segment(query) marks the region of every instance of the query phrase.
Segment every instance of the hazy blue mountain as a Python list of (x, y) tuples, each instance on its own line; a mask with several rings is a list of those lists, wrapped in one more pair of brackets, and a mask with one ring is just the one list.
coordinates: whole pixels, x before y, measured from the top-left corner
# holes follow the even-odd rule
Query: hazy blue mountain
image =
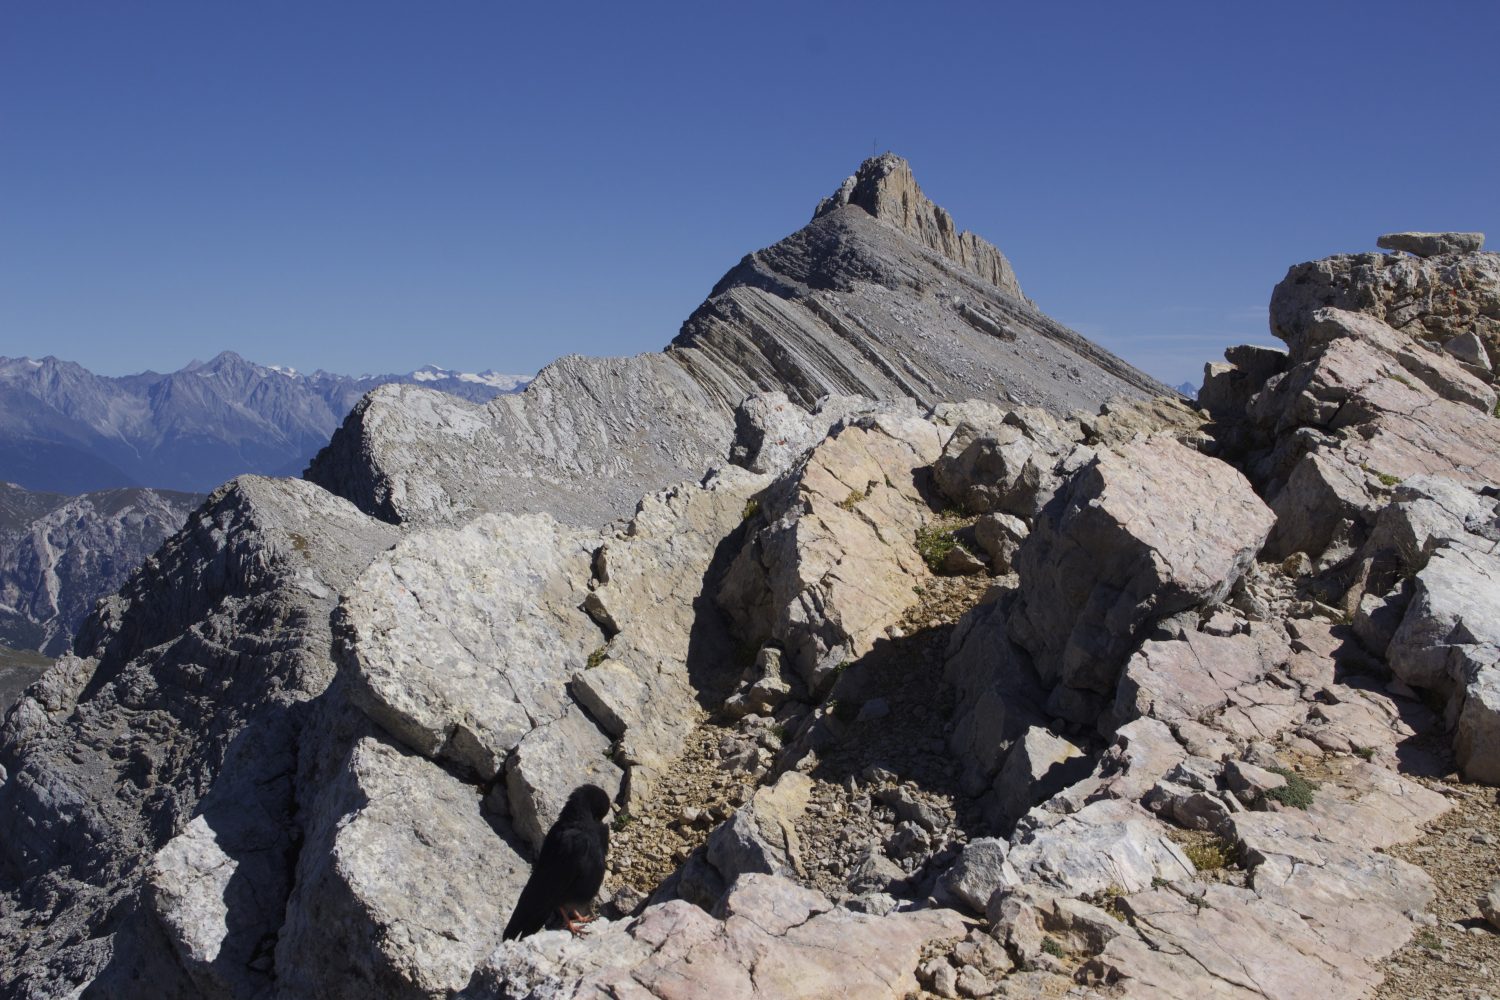
[(523, 387), (528, 379), (489, 372), (469, 375), (429, 366), (407, 374), (350, 376), (258, 365), (227, 351), (206, 362), (194, 362), (173, 373), (146, 372), (120, 377), (98, 376), (76, 363), (53, 358), (0, 358), (0, 479), (34, 490), (75, 494), (91, 490), (138, 486), (205, 492), (240, 473), (296, 475), (325, 443), (356, 401), (373, 388), (389, 382), (418, 384), (480, 402)]
[(1196, 400), (1199, 386), (1189, 381), (1185, 381), (1174, 387), (1178, 392), (1190, 399)]

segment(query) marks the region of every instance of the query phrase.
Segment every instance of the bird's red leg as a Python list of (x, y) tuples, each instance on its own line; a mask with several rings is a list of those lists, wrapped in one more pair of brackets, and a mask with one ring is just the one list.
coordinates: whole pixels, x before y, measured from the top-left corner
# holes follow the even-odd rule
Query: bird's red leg
[(563, 915), (565, 924), (568, 930), (575, 936), (580, 936), (579, 925), (587, 924), (593, 920), (594, 916), (583, 916), (575, 908), (570, 915), (567, 909), (560, 908)]

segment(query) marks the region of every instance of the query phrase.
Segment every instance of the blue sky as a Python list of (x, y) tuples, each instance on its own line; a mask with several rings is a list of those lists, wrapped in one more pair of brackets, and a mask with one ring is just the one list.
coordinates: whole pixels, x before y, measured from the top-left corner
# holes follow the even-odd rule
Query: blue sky
[(926, 193), (1010, 256), (1024, 289), (1044, 310), (1167, 381), (1193, 380), (1230, 342), (1263, 341), (1269, 291), (1293, 262), (1372, 247), (1378, 233), (1402, 228), (1486, 230), (1500, 244), (1500, 120), (1495, 99), (1500, 5), (1489, 3), (1120, 4), (503, 4), (476, 0), (188, 2), (11, 1), (0, 6), (0, 354), (59, 355), (105, 373), (170, 369), (228, 348), (262, 362), (356, 373), (408, 370), (424, 363), (527, 373), (564, 353), (623, 354), (662, 348), (719, 277), (744, 254), (791, 233), (873, 147), (906, 155)]

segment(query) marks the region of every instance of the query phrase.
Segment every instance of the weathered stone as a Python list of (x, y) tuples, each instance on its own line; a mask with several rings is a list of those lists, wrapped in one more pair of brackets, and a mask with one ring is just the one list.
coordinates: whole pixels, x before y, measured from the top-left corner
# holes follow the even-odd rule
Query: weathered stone
[(1060, 818), (1051, 825), (1022, 833), (1014, 840), (1007, 859), (1023, 884), (1039, 886), (1070, 896), (1084, 896), (1112, 888), (1133, 893), (1150, 887), (1153, 879), (1191, 878), (1197, 870), (1146, 811), (1131, 801), (1103, 800), (1091, 803), (1074, 814)]
[(975, 912), (984, 913), (991, 897), (997, 890), (1019, 884), (1019, 878), (1006, 860), (1009, 848), (1006, 841), (995, 838), (979, 838), (967, 844), (943, 880), (944, 887)]
[(826, 684), (839, 664), (865, 655), (913, 599), (912, 586), (930, 574), (916, 547), (915, 533), (933, 516), (919, 489), (917, 472), (941, 453), (945, 430), (922, 420), (881, 415), (846, 427), (814, 449), (805, 462), (764, 495), (755, 531), (734, 560), (717, 595), (719, 605), (732, 618), (743, 637), (760, 646), (775, 639), (803, 680), (816, 690)]
[(1386, 652), (1393, 671), (1406, 683), (1450, 693), (1450, 712), (1456, 722), (1455, 753), (1461, 768), (1470, 779), (1500, 784), (1500, 557), (1474, 547), (1452, 544), (1437, 549), (1416, 578), (1412, 598)]
[(1291, 651), (1284, 635), (1279, 629), (1258, 629), (1255, 633), (1218, 636), (1205, 632), (1186, 632), (1178, 639), (1149, 640), (1127, 661), (1117, 692), (1114, 713), (1121, 720), (1147, 716), (1171, 723), (1203, 719), (1235, 703), (1237, 694), (1244, 693), (1288, 659)]
[(778, 877), (752, 874), (739, 879), (714, 918), (683, 900), (651, 906), (634, 922), (596, 922), (586, 936), (575, 939), (563, 932), (543, 932), (493, 952), (463, 996), (467, 1000), (491, 1000), (520, 995), (601, 1000), (612, 997), (741, 997), (756, 1000), (805, 1000), (838, 995), (897, 999), (919, 988), (916, 972), (922, 948), (930, 942), (961, 939), (965, 925), (956, 911), (934, 909), (873, 916), (835, 907), (825, 898)]
[(1469, 332), (1453, 338), (1444, 343), (1443, 349), (1466, 364), (1485, 371), (1492, 371), (1492, 364), (1483, 343), (1475, 333)]
[(1004, 513), (992, 513), (981, 516), (975, 523), (974, 530), (976, 539), (990, 559), (990, 569), (996, 574), (1005, 574), (1011, 571), (1015, 554), (1029, 533), (1026, 524), (1018, 518)]
[(1283, 489), (1278, 492), (1271, 505), (1277, 519), (1263, 552), (1265, 558), (1279, 561), (1299, 551), (1316, 557), (1322, 553), (1341, 531), (1347, 536), (1348, 525), (1379, 505), (1369, 486), (1366, 473), (1335, 455), (1308, 453), (1295, 465)]
[(870, 399), (856, 396), (828, 396), (818, 401), (811, 411), (791, 402), (783, 391), (750, 394), (735, 410), (735, 438), (730, 454), (731, 460), (753, 472), (778, 474), (786, 470), (800, 455), (825, 438), (834, 425), (856, 413), (868, 412), (871, 407)]
[(1078, 747), (1044, 728), (1032, 726), (1010, 750), (994, 784), (995, 804), (993, 821), (1001, 827), (1013, 823), (1033, 806), (1049, 798), (1088, 773), (1092, 763)]
[(946, 495), (974, 514), (997, 512), (1029, 519), (1035, 516), (1060, 483), (1055, 467), (1076, 442), (1076, 436), (1043, 411), (1024, 411), (1013, 414), (993, 408), (979, 409), (972, 402), (963, 412), (967, 419), (958, 422), (940, 457), (933, 465), (933, 477)]
[(458, 529), (436, 528), (414, 533), (375, 560), (343, 598), (341, 612), (351, 696), (372, 719), (418, 753), (455, 762), (488, 781), (500, 773), (507, 755), (537, 724), (558, 718), (566, 708), (566, 681), (600, 643), (598, 628), (581, 611), (598, 536), (565, 528), (547, 515), (485, 515)]
[(359, 739), (319, 800), (320, 814), (310, 817), (288, 920), (276, 948), (277, 988), (289, 996), (431, 998), (463, 989), (481, 960), (500, 944), (500, 934), (528, 875), (527, 865), (481, 810), (478, 793), (428, 761), (370, 737)]
[(1037, 522), (1017, 558), (1022, 596), (1010, 618), (1011, 637), (1030, 650), (1045, 683), (1109, 696), (1130, 647), (1146, 625), (1184, 609), (1222, 599), (1254, 557), (1271, 528), (1274, 519), (1241, 476), (1228, 465), (1194, 452), (1169, 438), (1152, 438), (1123, 444), (1118, 452), (1103, 451), (1065, 486)]
[(1500, 931), (1500, 880), (1496, 880), (1480, 900), (1479, 905), (1481, 913), (1496, 931)]
[(775, 784), (758, 789), (750, 801), (709, 836), (704, 857), (709, 870), (696, 874), (685, 872), (678, 893), (704, 906), (712, 906), (723, 887), (732, 887), (738, 877), (747, 873), (762, 873), (795, 878), (806, 877), (801, 839), (796, 831), (796, 824), (807, 808), (813, 784), (811, 779), (796, 770), (782, 773)]
[(1436, 256), (1441, 254), (1477, 252), (1483, 248), (1485, 234), (1476, 232), (1464, 233), (1397, 232), (1381, 235), (1377, 240), (1377, 246), (1383, 249), (1402, 251), (1424, 258)]
[[(699, 697), (702, 687), (720, 689), (735, 650), (726, 624), (714, 607), (712, 594), (726, 542), (743, 521), (747, 504), (770, 480), (730, 466), (700, 482), (680, 484), (643, 497), (625, 530), (606, 540), (594, 559), (595, 579), (584, 604), (608, 634), (602, 650), (611, 671), (595, 679), (586, 667), (573, 673), (572, 690), (587, 709), (617, 740), (618, 759), (631, 767), (630, 797), (648, 796), (665, 767), (680, 754), (685, 736), (700, 717)], [(779, 678), (762, 674), (752, 710), (765, 711), (784, 695)]]

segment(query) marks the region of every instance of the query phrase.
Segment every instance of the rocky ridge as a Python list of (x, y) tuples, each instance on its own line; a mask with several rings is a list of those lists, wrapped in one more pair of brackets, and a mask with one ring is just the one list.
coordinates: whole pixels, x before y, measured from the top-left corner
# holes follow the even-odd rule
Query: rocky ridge
[[(1355, 997), (1369, 994), (1438, 895), (1431, 874), (1392, 853), (1448, 812), (1455, 765), (1476, 780), (1494, 758), (1485, 541), (1495, 522), (1483, 425), (1490, 383), (1368, 312), (1330, 314), (1286, 309), (1290, 356), (1240, 351), (1205, 384), (1205, 414), (1170, 398), (1027, 407), (996, 393), (971, 401), (961, 375), (941, 395), (833, 396), (808, 409), (794, 379), (722, 411), (707, 404), (682, 442), (647, 439), (729, 384), (692, 378), (668, 356), (560, 365), (518, 402), (464, 410), (406, 388), (374, 395), (314, 466), (321, 484), (242, 478), (221, 489), (83, 629), (77, 651), (30, 689), (0, 730), (0, 935), (7, 943), (0, 979), (14, 996), (415, 997), (802, 995)], [(498, 931), (562, 795), (583, 779), (618, 791), (607, 917), (578, 939), (556, 930), (502, 945)], [(856, 258), (864, 225), (919, 263), (953, 230), (933, 211), (886, 223), (861, 206), (859, 176), (810, 229), (837, 220)], [(543, 414), (572, 414), (534, 448), (561, 461), (545, 482), (458, 447), (549, 428)], [(1359, 488), (1308, 490), (1334, 530), (1277, 536), (1305, 508), (1284, 496), (1309, 461)], [(643, 408), (593, 428), (601, 377)], [(861, 170), (877, 202), (902, 179), (879, 160)], [(998, 265), (966, 243), (953, 270), (995, 276)], [(697, 397), (654, 396), (641, 370), (702, 391)], [(631, 516), (613, 521), (625, 492), (648, 481)], [(678, 469), (717, 440), (711, 471)], [(424, 448), (436, 455), (436, 480), (413, 475)]]

